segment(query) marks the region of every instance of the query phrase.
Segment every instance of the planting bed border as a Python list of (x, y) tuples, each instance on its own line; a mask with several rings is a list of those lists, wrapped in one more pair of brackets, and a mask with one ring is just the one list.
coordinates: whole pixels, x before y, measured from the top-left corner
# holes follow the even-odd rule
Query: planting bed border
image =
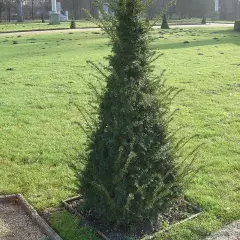
[[(143, 237), (142, 240), (154, 239), (156, 236), (156, 235), (160, 233), (168, 230), (173, 227), (186, 222), (197, 217), (204, 212), (203, 211), (201, 208), (200, 208), (186, 201), (185, 202), (186, 204), (190, 206), (195, 210), (199, 212), (191, 216), (176, 223), (169, 226), (164, 229), (157, 232), (151, 235)], [(70, 203), (73, 201), (79, 200), (81, 199), (81, 195), (77, 195), (79, 196), (72, 197), (62, 201), (63, 204), (66, 209), (73, 214), (80, 217), (85, 220), (85, 221), (87, 224), (89, 223), (84, 216), (73, 208), (69, 203)], [(107, 237), (107, 236), (97, 229), (96, 228), (94, 229), (101, 238), (105, 240), (113, 240)]]
[(51, 240), (62, 240), (62, 239), (47, 223), (37, 212), (25, 199), (21, 194), (14, 194), (10, 195), (0, 195), (0, 203), (13, 202), (14, 202), (20, 205), (27, 214), (37, 225), (44, 234)]

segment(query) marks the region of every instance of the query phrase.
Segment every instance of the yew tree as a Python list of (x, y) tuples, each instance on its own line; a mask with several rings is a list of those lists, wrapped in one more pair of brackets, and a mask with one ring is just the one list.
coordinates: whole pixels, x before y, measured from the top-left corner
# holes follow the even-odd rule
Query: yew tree
[[(104, 79), (106, 84), (103, 93), (97, 96), (99, 109), (96, 117), (92, 114), (86, 113), (93, 125), (87, 124), (91, 129), (91, 133), (87, 133), (88, 137), (87, 146), (87, 154), (84, 160), (85, 166), (82, 172), (78, 174), (80, 186), (79, 190), (85, 199), (86, 207), (99, 218), (106, 222), (124, 227), (133, 226), (143, 224), (154, 226), (157, 222), (159, 214), (172, 204), (182, 193), (182, 178), (183, 174), (176, 162), (176, 147), (173, 143), (172, 136), (169, 132), (168, 127), (171, 116), (169, 106), (176, 92), (175, 88), (165, 86), (162, 76), (155, 76), (153, 64), (154, 60), (160, 56), (151, 50), (150, 44), (152, 40), (150, 35), (151, 25), (146, 19), (144, 13), (151, 1), (145, 2), (141, 0), (111, 0), (108, 5), (110, 14), (101, 11), (102, 18), (100, 21), (102, 28), (110, 37), (111, 53), (108, 57), (108, 65), (103, 67), (92, 64)], [(83, 155), (78, 159), (83, 161)]]

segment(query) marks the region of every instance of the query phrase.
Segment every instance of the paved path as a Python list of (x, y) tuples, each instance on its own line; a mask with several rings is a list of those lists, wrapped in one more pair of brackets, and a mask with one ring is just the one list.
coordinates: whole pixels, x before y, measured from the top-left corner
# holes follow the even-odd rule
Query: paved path
[[(88, 32), (99, 31), (102, 29), (98, 28), (83, 28), (79, 29), (70, 29), (52, 30), (34, 31), (29, 31), (6, 33), (0, 33), (0, 36), (4, 36), (19, 35), (28, 35), (45, 34), (54, 33), (73, 32)], [(170, 25), (171, 28), (197, 28), (221, 27), (232, 27), (235, 25), (233, 24), (226, 24), (212, 23), (208, 23), (210, 24), (202, 25), (201, 24), (195, 25)], [(157, 29), (161, 28), (159, 27), (161, 26), (155, 26), (152, 28)]]
[(60, 29), (52, 30), (42, 30), (32, 31), (18, 32), (4, 33), (0, 33), (0, 36), (4, 36), (21, 35), (31, 35), (46, 34), (55, 33), (72, 32), (88, 32), (99, 31), (102, 29), (98, 28), (82, 28), (80, 29), (64, 29), (58, 30)]
[(240, 220), (238, 221), (236, 221), (226, 226), (217, 232), (210, 235), (206, 240), (240, 240)]

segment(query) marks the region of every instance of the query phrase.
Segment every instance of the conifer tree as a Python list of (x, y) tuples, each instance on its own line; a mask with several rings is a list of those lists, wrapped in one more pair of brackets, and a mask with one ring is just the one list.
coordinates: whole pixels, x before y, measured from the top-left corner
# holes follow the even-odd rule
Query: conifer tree
[(44, 16), (43, 12), (41, 15), (41, 19), (42, 23), (45, 23)]
[(203, 17), (201, 23), (202, 24), (206, 24), (206, 19), (207, 18)]
[[(108, 58), (107, 74), (100, 66), (93, 65), (106, 81), (106, 86), (103, 94), (97, 93), (99, 104), (99, 110), (96, 121), (93, 115), (79, 109), (86, 120), (88, 116), (87, 126), (91, 129), (91, 133), (86, 132), (88, 136), (87, 147), (87, 155), (84, 159), (85, 166), (82, 172), (78, 173), (79, 183), (79, 190), (85, 199), (86, 207), (103, 221), (124, 227), (146, 224), (153, 227), (157, 222), (159, 213), (164, 211), (170, 204), (182, 194), (181, 172), (175, 162), (176, 155), (171, 136), (168, 132), (168, 123), (171, 117), (169, 113), (169, 105), (176, 93), (175, 89), (165, 87), (162, 78), (154, 76), (152, 62), (158, 57), (150, 49), (151, 38), (149, 34), (151, 27), (148, 21), (144, 21), (143, 14), (146, 7), (142, 0), (113, 0), (108, 2), (112, 13), (108, 15), (102, 10), (102, 28), (110, 35), (112, 51)], [(78, 159), (83, 163), (83, 155)], [(94, 122), (92, 126), (89, 121)]]
[(168, 29), (171, 27), (169, 27), (166, 14), (164, 14), (163, 17), (161, 27), (161, 29)]
[(76, 29), (76, 24), (74, 18), (72, 18), (70, 26), (70, 29)]

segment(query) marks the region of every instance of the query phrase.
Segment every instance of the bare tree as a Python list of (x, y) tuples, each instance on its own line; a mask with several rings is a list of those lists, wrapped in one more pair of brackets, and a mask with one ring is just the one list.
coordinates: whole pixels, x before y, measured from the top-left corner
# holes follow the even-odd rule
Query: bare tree
[(10, 23), (11, 19), (11, 13), (12, 3), (10, 0), (8, 1), (7, 2), (7, 10), (8, 20)]
[(95, 0), (67, 0), (62, 3), (63, 8), (67, 9), (69, 12), (74, 18), (75, 19), (85, 18), (87, 16), (83, 9), (85, 9), (91, 13), (91, 15), (97, 18), (98, 16), (98, 11), (96, 7), (94, 5)]
[(34, 19), (34, 0), (31, 0), (31, 17), (33, 21)]
[(4, 11), (5, 7), (5, 2), (2, 0), (0, 0), (0, 23), (2, 20), (2, 12)]
[(11, 19), (12, 9), (15, 9), (15, 0), (0, 0), (0, 22), (1, 22), (3, 17), (3, 13), (5, 13), (5, 18), (6, 16), (5, 20), (6, 18), (10, 23)]
[(233, 4), (232, 2), (233, 6), (233, 10), (235, 18), (238, 19), (240, 18), (240, 0), (232, 0)]

